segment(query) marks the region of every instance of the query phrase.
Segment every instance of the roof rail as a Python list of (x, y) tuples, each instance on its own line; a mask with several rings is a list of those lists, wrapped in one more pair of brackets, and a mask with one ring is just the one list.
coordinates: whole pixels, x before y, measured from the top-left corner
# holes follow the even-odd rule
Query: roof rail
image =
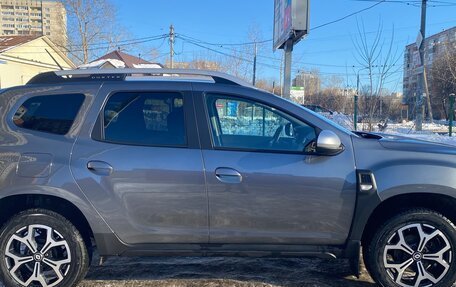
[[(65, 70), (41, 73), (28, 81), (27, 85), (32, 84), (66, 83), (69, 82), (94, 81), (123, 81), (127, 79), (132, 80), (136, 79), (141, 80), (141, 77), (136, 76), (145, 76), (149, 79), (156, 77), (164, 77), (159, 80), (172, 80), (179, 79), (180, 75), (189, 76), (197, 76), (196, 80), (201, 80), (201, 77), (209, 77), (216, 83), (253, 87), (250, 83), (233, 76), (220, 72), (207, 70), (187, 69), (169, 69), (147, 68), (131, 68), (127, 69), (87, 69)], [(185, 80), (192, 80), (188, 77), (185, 77)]]

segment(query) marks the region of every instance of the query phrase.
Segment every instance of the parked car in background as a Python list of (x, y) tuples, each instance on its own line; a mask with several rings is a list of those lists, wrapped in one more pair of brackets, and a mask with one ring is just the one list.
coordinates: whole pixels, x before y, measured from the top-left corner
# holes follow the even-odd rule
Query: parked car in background
[(319, 105), (307, 104), (303, 105), (303, 106), (315, 112), (323, 114), (333, 115), (334, 113), (334, 112)]
[(87, 70), (50, 72), (38, 75), (25, 85), (4, 90), (0, 95), (0, 246), (0, 279), (8, 286), (74, 287), (85, 277), (95, 247), (102, 258), (109, 256), (251, 256), (348, 258), (353, 275), (359, 275), (361, 247), (366, 266), (375, 281), (384, 286), (451, 286), (456, 279), (456, 167), (456, 148), (417, 140), (380, 136), (362, 132), (354, 133), (309, 110), (222, 73), (193, 70), (139, 69)]

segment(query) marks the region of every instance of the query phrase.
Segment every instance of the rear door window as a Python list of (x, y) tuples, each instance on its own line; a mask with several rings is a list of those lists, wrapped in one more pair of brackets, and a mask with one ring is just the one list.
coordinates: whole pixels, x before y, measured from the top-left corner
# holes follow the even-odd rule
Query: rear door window
[(85, 97), (83, 94), (67, 94), (65, 95), (54, 95), (38, 96), (30, 98), (23, 103), (14, 114), (13, 121), (15, 125), (21, 128), (38, 131), (62, 135), (67, 134), (73, 124), (75, 118), (80, 109)]
[(163, 146), (183, 146), (187, 144), (185, 125), (182, 94), (178, 93), (133, 92), (120, 92), (111, 96), (105, 106), (103, 114), (104, 140), (114, 143), (140, 145)]

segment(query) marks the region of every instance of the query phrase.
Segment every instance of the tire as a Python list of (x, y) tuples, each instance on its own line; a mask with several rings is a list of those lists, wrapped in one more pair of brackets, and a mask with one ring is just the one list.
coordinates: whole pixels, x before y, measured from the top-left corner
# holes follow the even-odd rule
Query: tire
[(456, 240), (456, 227), (448, 218), (437, 212), (426, 209), (412, 209), (399, 214), (388, 220), (378, 229), (372, 239), (363, 248), (363, 254), (366, 267), (374, 280), (382, 286), (400, 286), (404, 287), (413, 286), (451, 287), (456, 280), (456, 258), (455, 254)]
[(62, 216), (54, 212), (43, 209), (30, 209), (16, 215), (3, 225), (0, 235), (0, 277), (6, 287), (15, 286), (69, 287), (76, 286), (85, 276), (89, 266), (89, 254), (81, 234), (72, 223)]

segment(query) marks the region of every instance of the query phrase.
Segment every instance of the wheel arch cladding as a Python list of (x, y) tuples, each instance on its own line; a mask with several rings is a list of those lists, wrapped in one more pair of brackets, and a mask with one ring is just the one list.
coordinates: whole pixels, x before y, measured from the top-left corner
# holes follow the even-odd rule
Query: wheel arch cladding
[(456, 224), (456, 198), (442, 193), (427, 193), (422, 192), (418, 193), (408, 193), (396, 195), (385, 199), (377, 205), (370, 215), (363, 229), (362, 236), (362, 242), (366, 243), (371, 240), (376, 229), (386, 221), (401, 212), (413, 208), (425, 208), (433, 210), (443, 215)]
[(20, 194), (18, 195), (12, 195), (0, 199), (0, 228), (14, 215), (22, 211), (35, 208), (47, 209), (55, 212), (63, 216), (77, 228), (83, 237), (88, 249), (91, 249), (93, 234), (92, 228), (85, 216), (77, 206), (71, 202), (65, 199), (56, 196), (39, 194)]

